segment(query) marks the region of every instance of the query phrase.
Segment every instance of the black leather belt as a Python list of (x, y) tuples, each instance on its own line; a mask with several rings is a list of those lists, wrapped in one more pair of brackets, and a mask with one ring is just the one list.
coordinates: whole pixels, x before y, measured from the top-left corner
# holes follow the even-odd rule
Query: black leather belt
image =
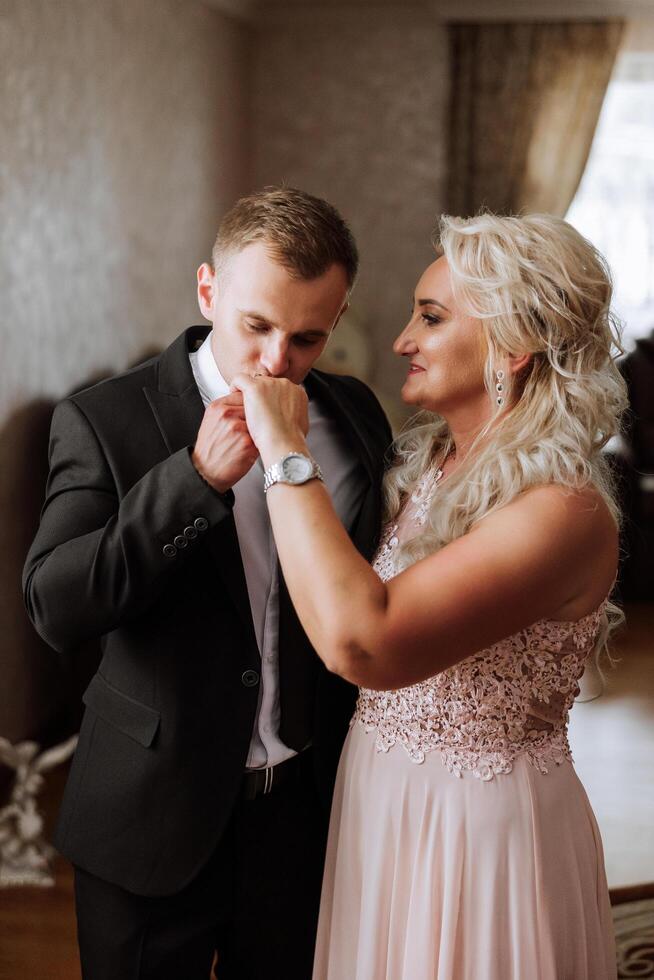
[(244, 774), (241, 786), (240, 799), (248, 801), (253, 800), (260, 796), (269, 794), (284, 785), (294, 782), (298, 782), (302, 776), (311, 767), (311, 750), (310, 748), (274, 766), (255, 770), (247, 770)]

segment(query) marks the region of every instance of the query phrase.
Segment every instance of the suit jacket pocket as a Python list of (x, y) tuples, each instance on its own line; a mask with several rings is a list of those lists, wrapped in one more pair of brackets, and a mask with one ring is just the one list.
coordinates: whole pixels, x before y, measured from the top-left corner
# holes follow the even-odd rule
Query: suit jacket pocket
[(146, 748), (151, 747), (160, 723), (160, 712), (126, 695), (108, 683), (101, 674), (96, 673), (82, 697), (85, 705), (106, 722), (134, 740)]

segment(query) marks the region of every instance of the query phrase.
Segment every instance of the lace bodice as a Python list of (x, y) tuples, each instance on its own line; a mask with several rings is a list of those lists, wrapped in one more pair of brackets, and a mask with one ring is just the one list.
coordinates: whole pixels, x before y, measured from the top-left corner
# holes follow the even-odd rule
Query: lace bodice
[[(572, 759), (567, 736), (568, 713), (579, 690), (578, 683), (602, 622), (606, 601), (595, 611), (576, 622), (540, 621), (418, 684), (392, 691), (360, 690), (352, 724), (359, 723), (368, 731), (375, 731), (377, 750), (386, 751), (399, 742), (414, 762), (423, 763), (426, 753), (438, 749), (446, 769), (460, 777), (466, 770), (485, 781), (511, 770), (516, 757), (523, 754), (544, 774), (549, 765)], [(398, 573), (396, 557), (400, 540), (413, 529), (414, 535), (425, 521), (427, 509), (441, 472), (426, 474), (397, 523), (386, 528), (373, 566), (385, 582)]]

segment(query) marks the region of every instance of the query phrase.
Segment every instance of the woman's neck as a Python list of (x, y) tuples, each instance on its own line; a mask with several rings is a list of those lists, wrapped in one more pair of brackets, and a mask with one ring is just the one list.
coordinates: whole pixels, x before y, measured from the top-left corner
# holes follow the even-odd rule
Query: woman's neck
[(481, 428), (464, 432), (450, 432), (450, 447), (441, 463), (444, 473), (450, 473), (457, 469), (467, 458), (471, 450), (474, 452), (478, 451), (478, 445), (473, 447), (475, 441), (481, 432)]
[(463, 424), (457, 424), (458, 420), (445, 419), (449, 426), (450, 442), (450, 452), (447, 454), (450, 460), (449, 473), (464, 462), (471, 452), (476, 455), (497, 424), (497, 419), (483, 418), (472, 423), (468, 420)]

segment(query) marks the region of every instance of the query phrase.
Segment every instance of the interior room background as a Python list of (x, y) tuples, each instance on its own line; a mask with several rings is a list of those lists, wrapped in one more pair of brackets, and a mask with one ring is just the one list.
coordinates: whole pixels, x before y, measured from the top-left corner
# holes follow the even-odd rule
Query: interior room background
[[(97, 654), (92, 649), (59, 658), (39, 640), (25, 616), (20, 591), (20, 570), (38, 519), (47, 467), (48, 426), (53, 404), (69, 392), (126, 367), (167, 345), (184, 327), (201, 321), (195, 298), (195, 269), (208, 257), (220, 217), (239, 195), (269, 184), (286, 183), (325, 197), (340, 209), (355, 233), (363, 259), (350, 317), (330, 354), (370, 381), (397, 424), (403, 417), (398, 392), (403, 371), (390, 345), (407, 318), (413, 285), (432, 255), (431, 236), (440, 212), (474, 209), (476, 197), (502, 211), (532, 206), (565, 213), (575, 196), (579, 225), (592, 223), (609, 186), (590, 148), (610, 76), (654, 80), (654, 10), (648, 0), (521, 2), (517, 0), (414, 2), (227, 0), (3, 0), (0, 4), (0, 580), (0, 733), (13, 742), (29, 737), (51, 742), (73, 731), (81, 693)], [(603, 51), (601, 62), (586, 66), (595, 86), (576, 119), (570, 107), (551, 157), (543, 158), (540, 131), (530, 131), (528, 152), (510, 140), (527, 122), (501, 101), (501, 82), (509, 69), (521, 70), (535, 90), (547, 80), (520, 62), (519, 52), (548, 46), (572, 55), (559, 63), (562, 95), (579, 82), (571, 68), (593, 48)], [(654, 327), (654, 245), (645, 239), (636, 331), (629, 343)], [(617, 241), (623, 224), (616, 216), (615, 225), (596, 219), (594, 234)], [(496, 35), (469, 33), (476, 23), (496, 26)], [(532, 36), (532, 26), (545, 23), (558, 34)], [(650, 237), (654, 210), (654, 178), (649, 177)], [(476, 73), (465, 66), (475, 52), (483, 54)], [(595, 42), (584, 34), (594, 24), (604, 25)]]

